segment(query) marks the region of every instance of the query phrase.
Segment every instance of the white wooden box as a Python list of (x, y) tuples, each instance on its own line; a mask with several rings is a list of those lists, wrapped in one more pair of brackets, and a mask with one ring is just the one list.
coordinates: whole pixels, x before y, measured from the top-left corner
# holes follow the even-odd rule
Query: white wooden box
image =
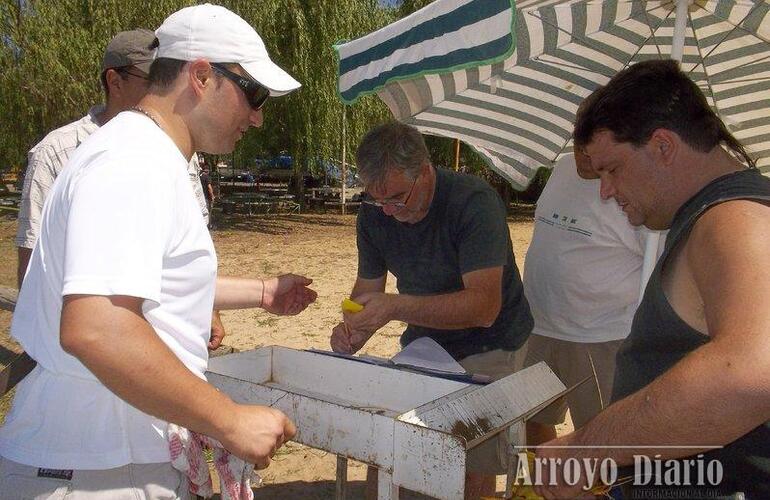
[(296, 442), (379, 467), (381, 483), (387, 480), (391, 496), (397, 496), (397, 487), (401, 486), (442, 499), (463, 499), (466, 451), (514, 423), (519, 422), (564, 392), (564, 386), (543, 362), (485, 386), (472, 385), (422, 374), (276, 346), (272, 346), (211, 359), (207, 376), (210, 382), (232, 397), (237, 402), (270, 406), (282, 410), (297, 426)]

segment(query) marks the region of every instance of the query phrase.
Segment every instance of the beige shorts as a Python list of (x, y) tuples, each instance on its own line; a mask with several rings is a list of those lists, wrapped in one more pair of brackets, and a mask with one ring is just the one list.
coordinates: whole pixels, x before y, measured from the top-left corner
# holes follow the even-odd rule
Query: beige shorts
[[(525, 354), (524, 347), (516, 351), (495, 350), (479, 354), (468, 356), (459, 362), (468, 373), (476, 373), (490, 376), (493, 380), (497, 380), (522, 369), (524, 365)], [(497, 437), (489, 439), (469, 451), (467, 456), (466, 469), (471, 472), (493, 474), (505, 474), (507, 470), (507, 458), (510, 445), (510, 440), (508, 432), (501, 432)]]
[(581, 343), (565, 341), (539, 335), (531, 334), (526, 346), (527, 352), (524, 365), (530, 366), (544, 360), (568, 389), (588, 377), (591, 378), (565, 396), (556, 401), (531, 418), (533, 422), (549, 425), (557, 425), (564, 422), (568, 407), (576, 430), (582, 426), (609, 404), (611, 395), (616, 364), (615, 358), (623, 340), (595, 343)]
[(169, 463), (131, 464), (109, 470), (85, 470), (63, 471), (48, 470), (21, 464), (0, 457), (0, 497), (4, 500), (25, 500), (30, 499), (61, 500), (134, 500), (142, 498), (153, 499), (163, 498), (167, 499), (190, 500), (190, 496), (187, 479)]

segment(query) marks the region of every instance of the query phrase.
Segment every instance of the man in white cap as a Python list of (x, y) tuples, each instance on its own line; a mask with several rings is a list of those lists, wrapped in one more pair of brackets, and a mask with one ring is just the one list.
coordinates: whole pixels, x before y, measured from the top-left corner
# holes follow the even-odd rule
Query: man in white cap
[(224, 8), (201, 4), (172, 14), (156, 32), (160, 46), (151, 70), (149, 92), (132, 111), (123, 112), (91, 135), (77, 150), (57, 180), (44, 209), (40, 236), (34, 249), (13, 320), (12, 334), (39, 364), (20, 385), (0, 433), (0, 486), (4, 499), (54, 497), (65, 492), (72, 499), (188, 498), (186, 480), (170, 465), (168, 422), (216, 439), (235, 456), (265, 468), (278, 447), (293, 436), (295, 428), (282, 412), (270, 408), (237, 404), (204, 380), (212, 305), (220, 309), (258, 307), (279, 314), (297, 314), (316, 298), (308, 279), (291, 274), (269, 279), (217, 278), (216, 254), (188, 181), (187, 164), (194, 151), (228, 153), (248, 127), (262, 124), (261, 108), (268, 96), (284, 95), (300, 85), (271, 61), (258, 34), (242, 19)]
[[(119, 113), (135, 106), (148, 90), (148, 73), (156, 51), (157, 44), (155, 34), (146, 28), (120, 32), (112, 38), (106, 47), (102, 62), (100, 78), (106, 99), (105, 104), (93, 106), (83, 118), (52, 131), (30, 150), (23, 188), (15, 243), (18, 248), (17, 282), (20, 289), (29, 263), (30, 257), (39, 233), (43, 205), (56, 179), (77, 147), (91, 134)], [(194, 194), (200, 206), (205, 225), (209, 222), (209, 206), (199, 180), (200, 168), (197, 155), (193, 155), (188, 167)], [(213, 350), (220, 346), (226, 332), (218, 311), (212, 313), (211, 336), (208, 349)]]

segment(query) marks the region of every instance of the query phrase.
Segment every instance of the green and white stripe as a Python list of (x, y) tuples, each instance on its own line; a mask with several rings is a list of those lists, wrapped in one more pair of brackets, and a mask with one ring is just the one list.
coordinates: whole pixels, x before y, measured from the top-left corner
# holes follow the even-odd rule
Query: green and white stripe
[[(397, 119), (416, 126), (425, 133), (461, 139), (482, 154), (493, 168), (519, 189), (525, 188), (539, 166), (548, 166), (570, 147), (570, 139), (575, 112), (582, 99), (627, 65), (649, 58), (669, 57), (673, 38), (675, 2), (671, 1), (575, 0), (521, 0), (510, 14), (515, 21), (508, 34), (515, 37), (515, 50), (510, 56), (481, 62), (478, 55), (464, 66), (457, 57), (449, 56), (450, 64), (431, 66), (437, 55), (425, 51), (424, 36), (414, 49), (408, 44), (397, 49), (387, 40), (410, 40), (409, 28), (421, 29), (438, 18), (444, 26), (457, 26), (450, 19), (453, 9), (466, 7), (474, 2), (439, 0), (427, 8), (363, 38), (339, 46), (340, 65), (348, 70), (340, 74), (340, 93), (348, 103), (365, 93), (377, 92)], [(754, 0), (700, 0), (690, 5), (682, 64), (737, 137), (748, 147), (762, 169), (770, 172), (770, 2)], [(473, 32), (490, 33), (489, 39), (500, 39), (499, 29), (504, 23), (490, 21), (491, 30), (477, 17), (472, 21)], [(468, 40), (453, 43), (454, 31), (447, 31), (433, 47), (468, 47)], [(397, 59), (381, 57), (383, 44)], [(350, 54), (368, 64), (349, 65)], [(383, 79), (382, 73), (398, 77)], [(402, 68), (397, 61), (408, 61)]]

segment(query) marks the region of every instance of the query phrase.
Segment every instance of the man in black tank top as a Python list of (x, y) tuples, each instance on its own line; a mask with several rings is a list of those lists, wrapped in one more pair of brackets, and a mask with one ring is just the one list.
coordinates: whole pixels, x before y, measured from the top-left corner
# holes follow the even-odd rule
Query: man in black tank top
[[(670, 229), (664, 251), (650, 279), (629, 336), (618, 354), (613, 403), (579, 431), (544, 444), (571, 447), (536, 449), (538, 457), (547, 459), (596, 458), (621, 467), (618, 477), (634, 476), (626, 498), (694, 498), (699, 497), (770, 498), (770, 298), (770, 180), (760, 174), (752, 158), (711, 109), (701, 92), (674, 60), (641, 62), (624, 70), (590, 96), (576, 119), (574, 143), (590, 157), (592, 167), (601, 178), (601, 197), (615, 200), (634, 224), (654, 229)], [(567, 487), (557, 460), (545, 461), (560, 485), (548, 485), (548, 473), (542, 492), (548, 497), (576, 497), (585, 481)]]

